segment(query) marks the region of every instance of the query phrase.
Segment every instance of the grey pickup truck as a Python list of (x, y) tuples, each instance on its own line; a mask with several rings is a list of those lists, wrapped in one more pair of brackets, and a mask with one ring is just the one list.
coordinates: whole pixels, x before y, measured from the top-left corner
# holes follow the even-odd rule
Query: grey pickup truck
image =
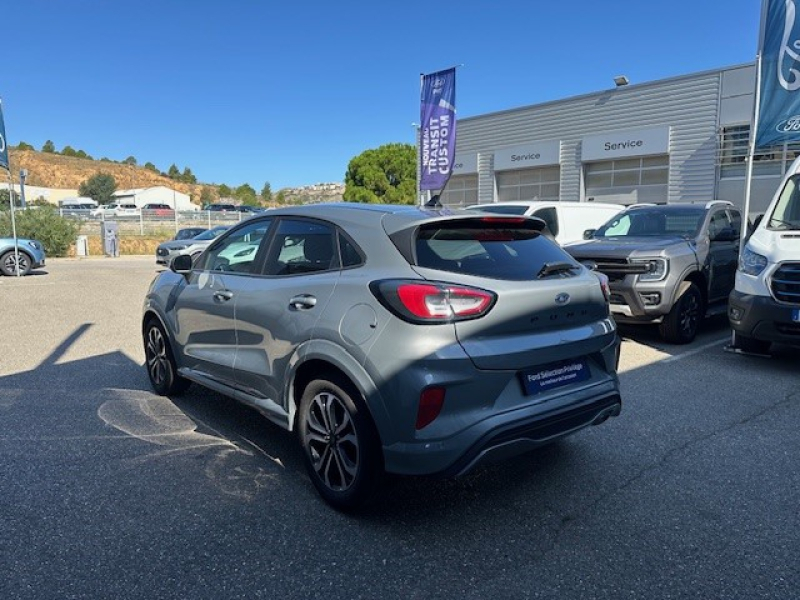
[(612, 315), (620, 323), (658, 323), (661, 336), (670, 343), (684, 344), (695, 339), (702, 317), (725, 312), (728, 296), (734, 285), (742, 217), (730, 202), (714, 201), (703, 204), (634, 205), (619, 214), (597, 230), (585, 232), (586, 241), (565, 246), (565, 250), (579, 261), (607, 276), (610, 282)]

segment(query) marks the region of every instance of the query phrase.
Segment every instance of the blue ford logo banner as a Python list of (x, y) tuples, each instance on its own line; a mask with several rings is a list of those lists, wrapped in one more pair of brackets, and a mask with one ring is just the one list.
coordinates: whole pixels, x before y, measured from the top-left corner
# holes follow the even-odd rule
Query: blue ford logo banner
[(0, 167), (4, 168), (8, 170), (9, 168), (8, 152), (7, 145), (5, 129), (2, 111), (2, 103), (0, 103)]
[(766, 11), (763, 17), (760, 53), (761, 57), (760, 70), (760, 103), (755, 144), (757, 148), (772, 146), (795, 140), (800, 140), (800, 25), (797, 13), (797, 0), (766, 0)]
[(422, 76), (421, 103), (420, 155), (421, 180), (420, 190), (443, 190), (452, 172), (455, 155), (456, 130), (455, 107), (455, 68)]

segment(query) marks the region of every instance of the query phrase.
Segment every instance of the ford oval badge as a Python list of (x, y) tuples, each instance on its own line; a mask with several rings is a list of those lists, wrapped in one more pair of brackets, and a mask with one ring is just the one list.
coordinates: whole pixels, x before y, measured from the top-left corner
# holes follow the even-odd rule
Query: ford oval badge
[(555, 301), (558, 305), (565, 305), (569, 302), (570, 298), (569, 294), (565, 293), (561, 293), (556, 296)]

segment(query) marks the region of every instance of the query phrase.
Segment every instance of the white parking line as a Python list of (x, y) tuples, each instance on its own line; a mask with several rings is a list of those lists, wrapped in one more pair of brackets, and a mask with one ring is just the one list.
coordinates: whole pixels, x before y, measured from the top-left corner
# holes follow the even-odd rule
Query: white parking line
[(673, 362), (699, 353), (719, 345), (730, 340), (730, 335), (727, 336), (694, 349), (681, 354), (675, 355), (665, 359), (661, 362), (666, 363)]

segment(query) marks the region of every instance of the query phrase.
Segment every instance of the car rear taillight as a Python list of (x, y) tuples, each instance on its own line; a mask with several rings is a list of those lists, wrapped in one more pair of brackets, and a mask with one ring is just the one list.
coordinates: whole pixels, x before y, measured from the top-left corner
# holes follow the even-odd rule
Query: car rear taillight
[(600, 281), (601, 288), (605, 299), (606, 303), (610, 303), (610, 288), (609, 281), (608, 277), (604, 274), (600, 272), (594, 271), (594, 273)]
[(370, 286), (373, 293), (379, 301), (396, 315), (411, 323), (440, 323), (478, 318), (488, 313), (496, 301), (496, 295), (492, 292), (476, 288), (445, 283), (410, 280), (384, 280), (373, 282)]
[(416, 430), (420, 430), (430, 424), (438, 417), (442, 409), (445, 397), (445, 389), (441, 387), (431, 387), (421, 391), (416, 422), (415, 426)]

